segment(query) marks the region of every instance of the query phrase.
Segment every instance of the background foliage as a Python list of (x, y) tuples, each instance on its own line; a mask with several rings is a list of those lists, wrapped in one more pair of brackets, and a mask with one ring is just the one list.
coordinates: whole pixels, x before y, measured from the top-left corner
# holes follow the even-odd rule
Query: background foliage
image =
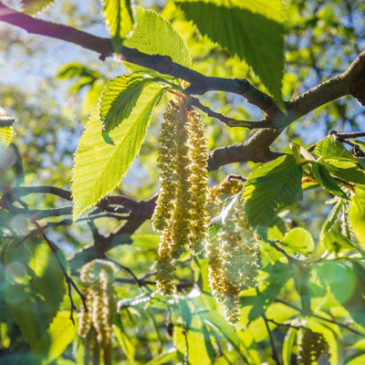
[[(278, 115), (291, 106), (285, 102), (345, 71), (365, 47), (365, 4), (361, 1), (334, 0), (242, 1), (211, 0), (201, 1), (142, 1), (114, 0), (79, 2), (71, 0), (24, 0), (0, 2), (39, 18), (69, 25), (103, 37), (111, 37), (116, 54), (123, 53), (123, 47), (136, 48), (145, 54), (171, 57), (154, 59), (162, 68), (147, 68), (136, 62), (122, 61), (119, 55), (101, 62), (96, 53), (67, 42), (28, 34), (7, 24), (0, 7), (1, 58), (0, 115), (17, 119), (12, 125), (0, 124), (0, 364), (78, 364), (83, 362), (84, 348), (70, 319), (73, 305), (78, 309), (83, 303), (71, 284), (73, 303), (69, 297), (70, 277), (78, 285), (79, 271), (83, 264), (95, 258), (113, 260), (118, 267), (114, 287), (118, 307), (114, 318), (113, 359), (114, 363), (139, 364), (185, 363), (190, 364), (281, 364), (310, 363), (300, 359), (305, 329), (321, 334), (328, 345), (330, 364), (363, 364), (365, 360), (365, 314), (364, 309), (365, 275), (364, 257), (365, 234), (364, 113), (356, 98), (348, 95), (331, 102), (317, 105), (277, 128), (283, 131), (270, 148), (285, 155), (262, 158), (260, 148), (254, 157), (223, 164), (209, 172), (209, 185), (214, 186), (231, 174), (247, 178), (243, 193), (246, 213), (259, 243), (259, 261), (258, 286), (241, 291), (241, 321), (234, 327), (224, 319), (222, 306), (213, 300), (208, 280), (207, 258), (184, 254), (177, 266), (177, 294), (165, 298), (156, 292), (154, 274), (159, 237), (152, 229), (150, 219), (158, 184), (157, 154), (161, 116), (173, 95), (170, 90), (189, 90), (189, 82), (168, 72), (172, 62), (212, 77), (246, 79), (257, 89), (272, 96)], [(238, 93), (219, 91), (200, 92), (192, 82), (190, 91), (208, 108), (236, 120), (264, 120), (267, 109), (251, 104)], [(230, 127), (202, 112), (210, 150), (249, 140), (257, 132), (241, 127)]]

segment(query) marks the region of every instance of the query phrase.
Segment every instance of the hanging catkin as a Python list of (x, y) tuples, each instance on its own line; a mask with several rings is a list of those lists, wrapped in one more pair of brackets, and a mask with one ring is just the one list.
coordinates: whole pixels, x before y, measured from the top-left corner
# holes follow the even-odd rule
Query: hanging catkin
[[(252, 287), (256, 286), (256, 281), (258, 266), (258, 247), (252, 230), (245, 215), (242, 202), (238, 196), (232, 200), (235, 195), (239, 194), (243, 187), (243, 185), (239, 180), (229, 179), (224, 181), (210, 190), (209, 197), (210, 217), (212, 218), (224, 209), (228, 210), (224, 216), (218, 235), (205, 245), (209, 267), (209, 278), (213, 296), (224, 306), (225, 316), (228, 322), (233, 324), (239, 321), (240, 315), (239, 294), (243, 286)], [(226, 198), (231, 204), (224, 207)]]
[(207, 143), (204, 137), (202, 120), (189, 104), (189, 99), (180, 94), (169, 105), (162, 124), (160, 141), (161, 145), (159, 159), (159, 167), (161, 171), (160, 180), (160, 193), (152, 219), (154, 228), (161, 231), (161, 239), (158, 253), (156, 278), (158, 290), (164, 294), (171, 294), (173, 290), (172, 281), (176, 261), (188, 246), (194, 255), (201, 249), (201, 243), (207, 237), (208, 223), (207, 208), (206, 204), (208, 191), (207, 176), (207, 160), (208, 156)]
[(199, 253), (203, 247), (203, 244), (207, 237), (208, 227), (208, 221), (207, 204), (209, 191), (208, 182), (208, 173), (207, 169), (208, 149), (207, 141), (204, 136), (203, 123), (200, 115), (190, 108), (188, 112), (189, 144), (189, 150), (191, 162), (191, 174), (190, 178), (191, 188), (191, 193), (190, 197), (191, 203), (191, 219), (190, 242), (189, 249), (195, 255)]
[(84, 364), (100, 364), (100, 352), (103, 351), (104, 364), (108, 365), (112, 363), (111, 354), (112, 356), (112, 319), (115, 307), (112, 284), (114, 277), (115, 265), (103, 260), (94, 260), (83, 266), (80, 273), (80, 277), (82, 284), (82, 291), (86, 299), (87, 311), (82, 306), (79, 318), (79, 325), (78, 332), (79, 336), (83, 338), (85, 349)]

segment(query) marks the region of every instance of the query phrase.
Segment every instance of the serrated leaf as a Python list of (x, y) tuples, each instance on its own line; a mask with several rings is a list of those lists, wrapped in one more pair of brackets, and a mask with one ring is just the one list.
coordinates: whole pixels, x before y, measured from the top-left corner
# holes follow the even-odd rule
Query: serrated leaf
[(104, 13), (106, 23), (113, 38), (117, 41), (119, 41), (127, 36), (128, 33), (132, 30), (134, 21), (132, 9), (131, 5), (130, 0), (103, 0), (103, 15)]
[(188, 48), (177, 31), (173, 28), (169, 22), (156, 12), (138, 7), (136, 9), (136, 18), (137, 24), (131, 36), (124, 41), (123, 45), (127, 47), (136, 48), (140, 51), (151, 55), (154, 54), (171, 57), (171, 60), (184, 66), (190, 66), (190, 56)]
[(1, 127), (1, 124), (0, 126), (0, 145), (7, 147), (11, 143), (14, 133), (13, 127), (12, 126), (6, 127)]
[(315, 154), (319, 156), (321, 160), (322, 159), (335, 159), (347, 161), (355, 161), (355, 160), (351, 153), (347, 150), (345, 148), (342, 143), (332, 140), (334, 139), (330, 136), (319, 142), (316, 146), (315, 150)]
[(249, 176), (243, 192), (243, 196), (245, 201), (245, 208), (247, 216), (251, 224), (255, 226), (270, 226), (276, 222), (276, 215), (278, 208), (295, 202), (302, 199), (301, 181), (302, 175), (302, 167), (296, 163), (294, 157), (289, 155), (280, 157), (273, 161), (268, 162), (254, 171)]
[(267, 8), (272, 2), (268, 0), (258, 2), (253, 9), (251, 5), (246, 6), (244, 2), (235, 1), (232, 5), (225, 1), (177, 1), (177, 3), (183, 11), (187, 19), (193, 21), (196, 25), (201, 33), (228, 50), (232, 55), (236, 55), (247, 62), (272, 94), (279, 106), (283, 107), (281, 90), (284, 67), (284, 28), (281, 23), (268, 17)]
[(349, 216), (351, 224), (353, 231), (361, 246), (365, 248), (365, 189), (359, 188), (356, 191), (356, 195), (353, 196), (351, 200), (349, 212)]
[(356, 184), (365, 185), (365, 172), (360, 168), (350, 162), (346, 162), (334, 160), (329, 160), (326, 164), (327, 168), (331, 174), (347, 182)]
[(21, 0), (23, 13), (24, 12), (30, 15), (34, 15), (38, 13), (48, 7), (56, 1), (54, 0)]
[(60, 357), (67, 347), (74, 339), (77, 334), (77, 326), (74, 325), (70, 319), (70, 311), (59, 311), (50, 326), (47, 332), (44, 337), (39, 341), (40, 345), (49, 336), (50, 341), (49, 345), (48, 354), (47, 358), (41, 364), (48, 364), (57, 358)]
[(324, 189), (337, 196), (347, 199), (346, 195), (341, 189), (337, 183), (334, 179), (330, 174), (328, 170), (326, 165), (321, 163), (312, 163), (312, 172), (315, 179)]
[(73, 216), (75, 221), (82, 212), (96, 204), (100, 199), (113, 190), (120, 182), (139, 150), (144, 139), (152, 110), (164, 89), (160, 84), (154, 83), (144, 89), (135, 107), (127, 119), (120, 125), (111, 131), (109, 135), (115, 144), (110, 144), (106, 143), (102, 135), (102, 124), (99, 118), (99, 108), (95, 108), (86, 126), (86, 128), (81, 138), (75, 157), (72, 182), (72, 187), (74, 202)]
[(296, 252), (302, 253), (306, 253), (311, 252), (314, 248), (314, 242), (311, 234), (305, 229), (300, 227), (296, 227), (287, 233), (282, 240), (282, 244), (287, 247)]
[(117, 77), (108, 83), (104, 91), (101, 96), (100, 109), (100, 118), (106, 131), (109, 131), (116, 127), (126, 119), (130, 115), (138, 100), (145, 86), (154, 81), (155, 79), (144, 77), (140, 74), (133, 74), (131, 75), (124, 75)]

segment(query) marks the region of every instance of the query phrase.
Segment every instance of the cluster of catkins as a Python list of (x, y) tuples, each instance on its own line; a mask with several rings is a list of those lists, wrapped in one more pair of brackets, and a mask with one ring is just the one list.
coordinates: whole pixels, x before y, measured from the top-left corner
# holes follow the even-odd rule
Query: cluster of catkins
[(112, 364), (112, 321), (115, 307), (115, 303), (113, 297), (113, 285), (115, 266), (111, 263), (104, 260), (93, 260), (82, 267), (80, 274), (80, 278), (82, 283), (82, 292), (85, 297), (85, 303), (87, 308), (81, 305), (81, 311), (79, 315), (79, 322), (78, 333), (81, 338), (83, 338), (85, 350), (84, 359), (84, 364), (100, 364), (100, 360), (101, 352), (103, 352), (104, 365)]
[(206, 243), (205, 247), (209, 264), (209, 279), (213, 294), (217, 301), (223, 303), (225, 310), (225, 316), (228, 322), (233, 324), (239, 321), (240, 317), (240, 292), (243, 287), (253, 287), (257, 285), (258, 255), (258, 246), (251, 228), (244, 213), (243, 204), (238, 195), (244, 186), (240, 181), (231, 179), (223, 182), (210, 190), (209, 203), (211, 210), (215, 214), (223, 210), (226, 199), (233, 196), (235, 200), (232, 205), (228, 205), (225, 209), (225, 213), (222, 219), (222, 227), (216, 237)]
[(202, 119), (189, 104), (189, 100), (182, 95), (177, 97), (175, 101), (170, 102), (161, 127), (160, 144), (159, 167), (162, 172), (160, 178), (160, 193), (152, 220), (154, 229), (162, 231), (160, 245), (158, 254), (157, 271), (156, 277), (158, 290), (164, 294), (170, 294), (175, 290), (172, 284), (175, 262), (184, 251), (187, 246), (194, 255), (199, 253), (207, 236), (208, 227), (207, 200), (209, 190), (208, 183), (207, 163), (208, 153), (207, 142), (204, 136)]
[(175, 289), (173, 283), (176, 261), (187, 247), (193, 255), (199, 254), (204, 246), (208, 257), (210, 282), (215, 298), (224, 305), (227, 320), (233, 324), (240, 319), (239, 296), (242, 286), (254, 286), (257, 270), (257, 245), (247, 221), (242, 215), (242, 205), (239, 200), (226, 216), (222, 229), (214, 240), (208, 241), (208, 231), (209, 221), (223, 209), (226, 198), (240, 192), (244, 186), (238, 180), (228, 180), (209, 190), (207, 166), (208, 154), (207, 142), (204, 136), (202, 119), (189, 103), (189, 99), (183, 96), (178, 96), (175, 101), (170, 102), (161, 127), (159, 165), (161, 171), (160, 180), (160, 192), (152, 220), (154, 229), (161, 231), (161, 239), (158, 253), (156, 278), (158, 290), (163, 294), (172, 294)]
[(324, 337), (321, 333), (315, 332), (309, 329), (304, 329), (300, 331), (298, 347), (298, 364), (303, 365), (310, 365), (314, 364), (329, 365), (330, 363), (329, 345)]

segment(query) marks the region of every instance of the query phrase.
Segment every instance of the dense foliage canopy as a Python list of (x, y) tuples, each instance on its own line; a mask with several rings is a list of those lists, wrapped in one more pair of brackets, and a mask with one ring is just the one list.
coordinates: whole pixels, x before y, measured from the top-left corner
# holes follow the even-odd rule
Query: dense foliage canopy
[(0, 364), (264, 364), (365, 364), (365, 115), (365, 2), (358, 0), (170, 0), (110, 0), (81, 2), (74, 0), (0, 0), (0, 259)]

